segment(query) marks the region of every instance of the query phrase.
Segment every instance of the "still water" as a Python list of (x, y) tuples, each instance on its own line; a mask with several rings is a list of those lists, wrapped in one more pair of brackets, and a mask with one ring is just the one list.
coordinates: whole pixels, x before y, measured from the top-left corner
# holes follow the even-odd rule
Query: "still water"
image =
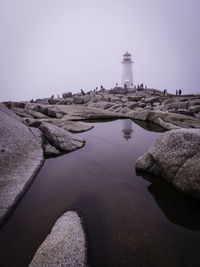
[(28, 266), (36, 250), (48, 234), (58, 217), (68, 210), (76, 210), (82, 218), (84, 223), (88, 241), (88, 255), (90, 267), (123, 266), (199, 266), (200, 238), (200, 202), (182, 195), (160, 178), (135, 173), (135, 163), (138, 157), (146, 151), (160, 134), (159, 130), (150, 124), (143, 123), (139, 125), (128, 120), (118, 120), (108, 122), (94, 123), (94, 129), (80, 135), (85, 138), (86, 144), (84, 148), (56, 158), (47, 160), (28, 191), (7, 222), (0, 230), (0, 267), (19, 267)]

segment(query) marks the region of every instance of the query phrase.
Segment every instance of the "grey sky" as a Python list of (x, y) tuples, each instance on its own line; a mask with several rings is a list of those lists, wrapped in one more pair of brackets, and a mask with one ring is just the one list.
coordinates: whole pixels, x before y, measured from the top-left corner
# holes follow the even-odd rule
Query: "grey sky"
[(143, 83), (155, 88), (162, 89), (167, 88), (171, 93), (180, 88), (186, 93), (200, 93), (200, 77), (199, 73), (200, 65), (200, 18), (199, 14), (200, 8), (200, 0), (194, 0), (81, 0), (0, 0), (0, 100), (27, 100), (59, 94), (66, 91), (78, 92), (82, 88), (87, 91), (93, 89), (97, 86), (103, 85), (107, 88), (113, 87), (116, 82), (121, 82), (121, 67), (122, 54), (128, 50), (132, 55), (134, 61), (133, 70), (134, 84)]

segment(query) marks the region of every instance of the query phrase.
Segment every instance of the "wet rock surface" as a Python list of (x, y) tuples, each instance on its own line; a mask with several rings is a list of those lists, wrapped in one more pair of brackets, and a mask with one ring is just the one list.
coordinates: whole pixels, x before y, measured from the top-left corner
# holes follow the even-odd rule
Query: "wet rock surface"
[(87, 266), (86, 261), (86, 244), (84, 232), (82, 227), (80, 217), (74, 212), (71, 211), (67, 212), (57, 220), (50, 233), (45, 240), (38, 249), (34, 257), (28, 267), (39, 267), (37, 266), (44, 267), (49, 266), (53, 267), (64, 266), (75, 267), (80, 266)]

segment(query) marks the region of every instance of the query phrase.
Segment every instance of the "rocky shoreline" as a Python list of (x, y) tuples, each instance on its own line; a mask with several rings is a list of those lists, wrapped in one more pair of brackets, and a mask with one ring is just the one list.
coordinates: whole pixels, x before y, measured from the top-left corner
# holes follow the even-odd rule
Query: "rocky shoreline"
[[(111, 90), (92, 91), (87, 93), (83, 92), (79, 94), (65, 93), (62, 98), (36, 99), (38, 100), (27, 102), (6, 102), (0, 104), (0, 120), (1, 124), (0, 137), (0, 145), (1, 155), (0, 160), (1, 172), (0, 183), (1, 189), (0, 198), (1, 202), (0, 211), (0, 224), (6, 218), (30, 185), (44, 161), (45, 157), (55, 157), (73, 151), (82, 147), (85, 143), (84, 139), (76, 134), (90, 129), (94, 126), (87, 121), (97, 120), (127, 118), (143, 121), (150, 121), (160, 126), (167, 131), (160, 136), (149, 150), (139, 158), (136, 165), (136, 169), (143, 172), (156, 174), (166, 180), (183, 193), (196, 198), (200, 199), (200, 95), (175, 96), (173, 95), (164, 96), (162, 91), (151, 89), (127, 92), (122, 88), (117, 87)], [(84, 257), (81, 257), (78, 266), (85, 266), (86, 262)], [(49, 245), (45, 245), (47, 255), (50, 249)], [(85, 244), (83, 241), (81, 250), (85, 252)], [(82, 230), (81, 222), (78, 227), (81, 232)], [(78, 221), (74, 214), (71, 224), (73, 220)], [(76, 241), (74, 247), (76, 248), (79, 241)]]

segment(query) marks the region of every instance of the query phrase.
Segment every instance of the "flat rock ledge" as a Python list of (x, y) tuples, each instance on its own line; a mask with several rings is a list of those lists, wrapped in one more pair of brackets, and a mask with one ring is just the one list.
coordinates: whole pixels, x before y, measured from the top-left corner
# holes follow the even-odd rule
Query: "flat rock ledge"
[(200, 199), (200, 129), (183, 129), (173, 130), (164, 133), (159, 136), (151, 148), (143, 155), (137, 160), (136, 165), (136, 170), (139, 171), (155, 174), (160, 176), (170, 183), (183, 193), (196, 198)]
[(155, 110), (137, 110), (139, 111), (134, 111), (128, 114), (128, 117), (132, 119), (140, 120), (145, 121), (149, 121), (154, 123), (160, 126), (166, 130), (170, 130), (182, 128), (200, 128), (200, 120), (194, 117), (193, 117), (186, 115), (172, 113), (159, 111)]
[(87, 131), (93, 128), (94, 127), (91, 123), (87, 123), (79, 121), (70, 121), (67, 116), (65, 116), (61, 119), (55, 119), (53, 118), (43, 119), (44, 122), (50, 123), (57, 126), (62, 128), (67, 131), (74, 133), (78, 133)]
[(46, 266), (57, 267), (61, 266), (64, 267), (78, 267), (87, 266), (86, 259), (86, 243), (85, 236), (80, 219), (76, 212), (68, 211), (62, 216), (58, 219), (53, 227), (51, 232), (44, 241), (38, 249), (35, 254), (29, 266), (30, 267), (48, 267)]
[(42, 138), (40, 130), (36, 129), (31, 129), (23, 123), (21, 118), (2, 104), (0, 104), (0, 171), (0, 224), (16, 204), (27, 188), (32, 181), (37, 172), (41, 166), (44, 160), (43, 155), (42, 142)]

